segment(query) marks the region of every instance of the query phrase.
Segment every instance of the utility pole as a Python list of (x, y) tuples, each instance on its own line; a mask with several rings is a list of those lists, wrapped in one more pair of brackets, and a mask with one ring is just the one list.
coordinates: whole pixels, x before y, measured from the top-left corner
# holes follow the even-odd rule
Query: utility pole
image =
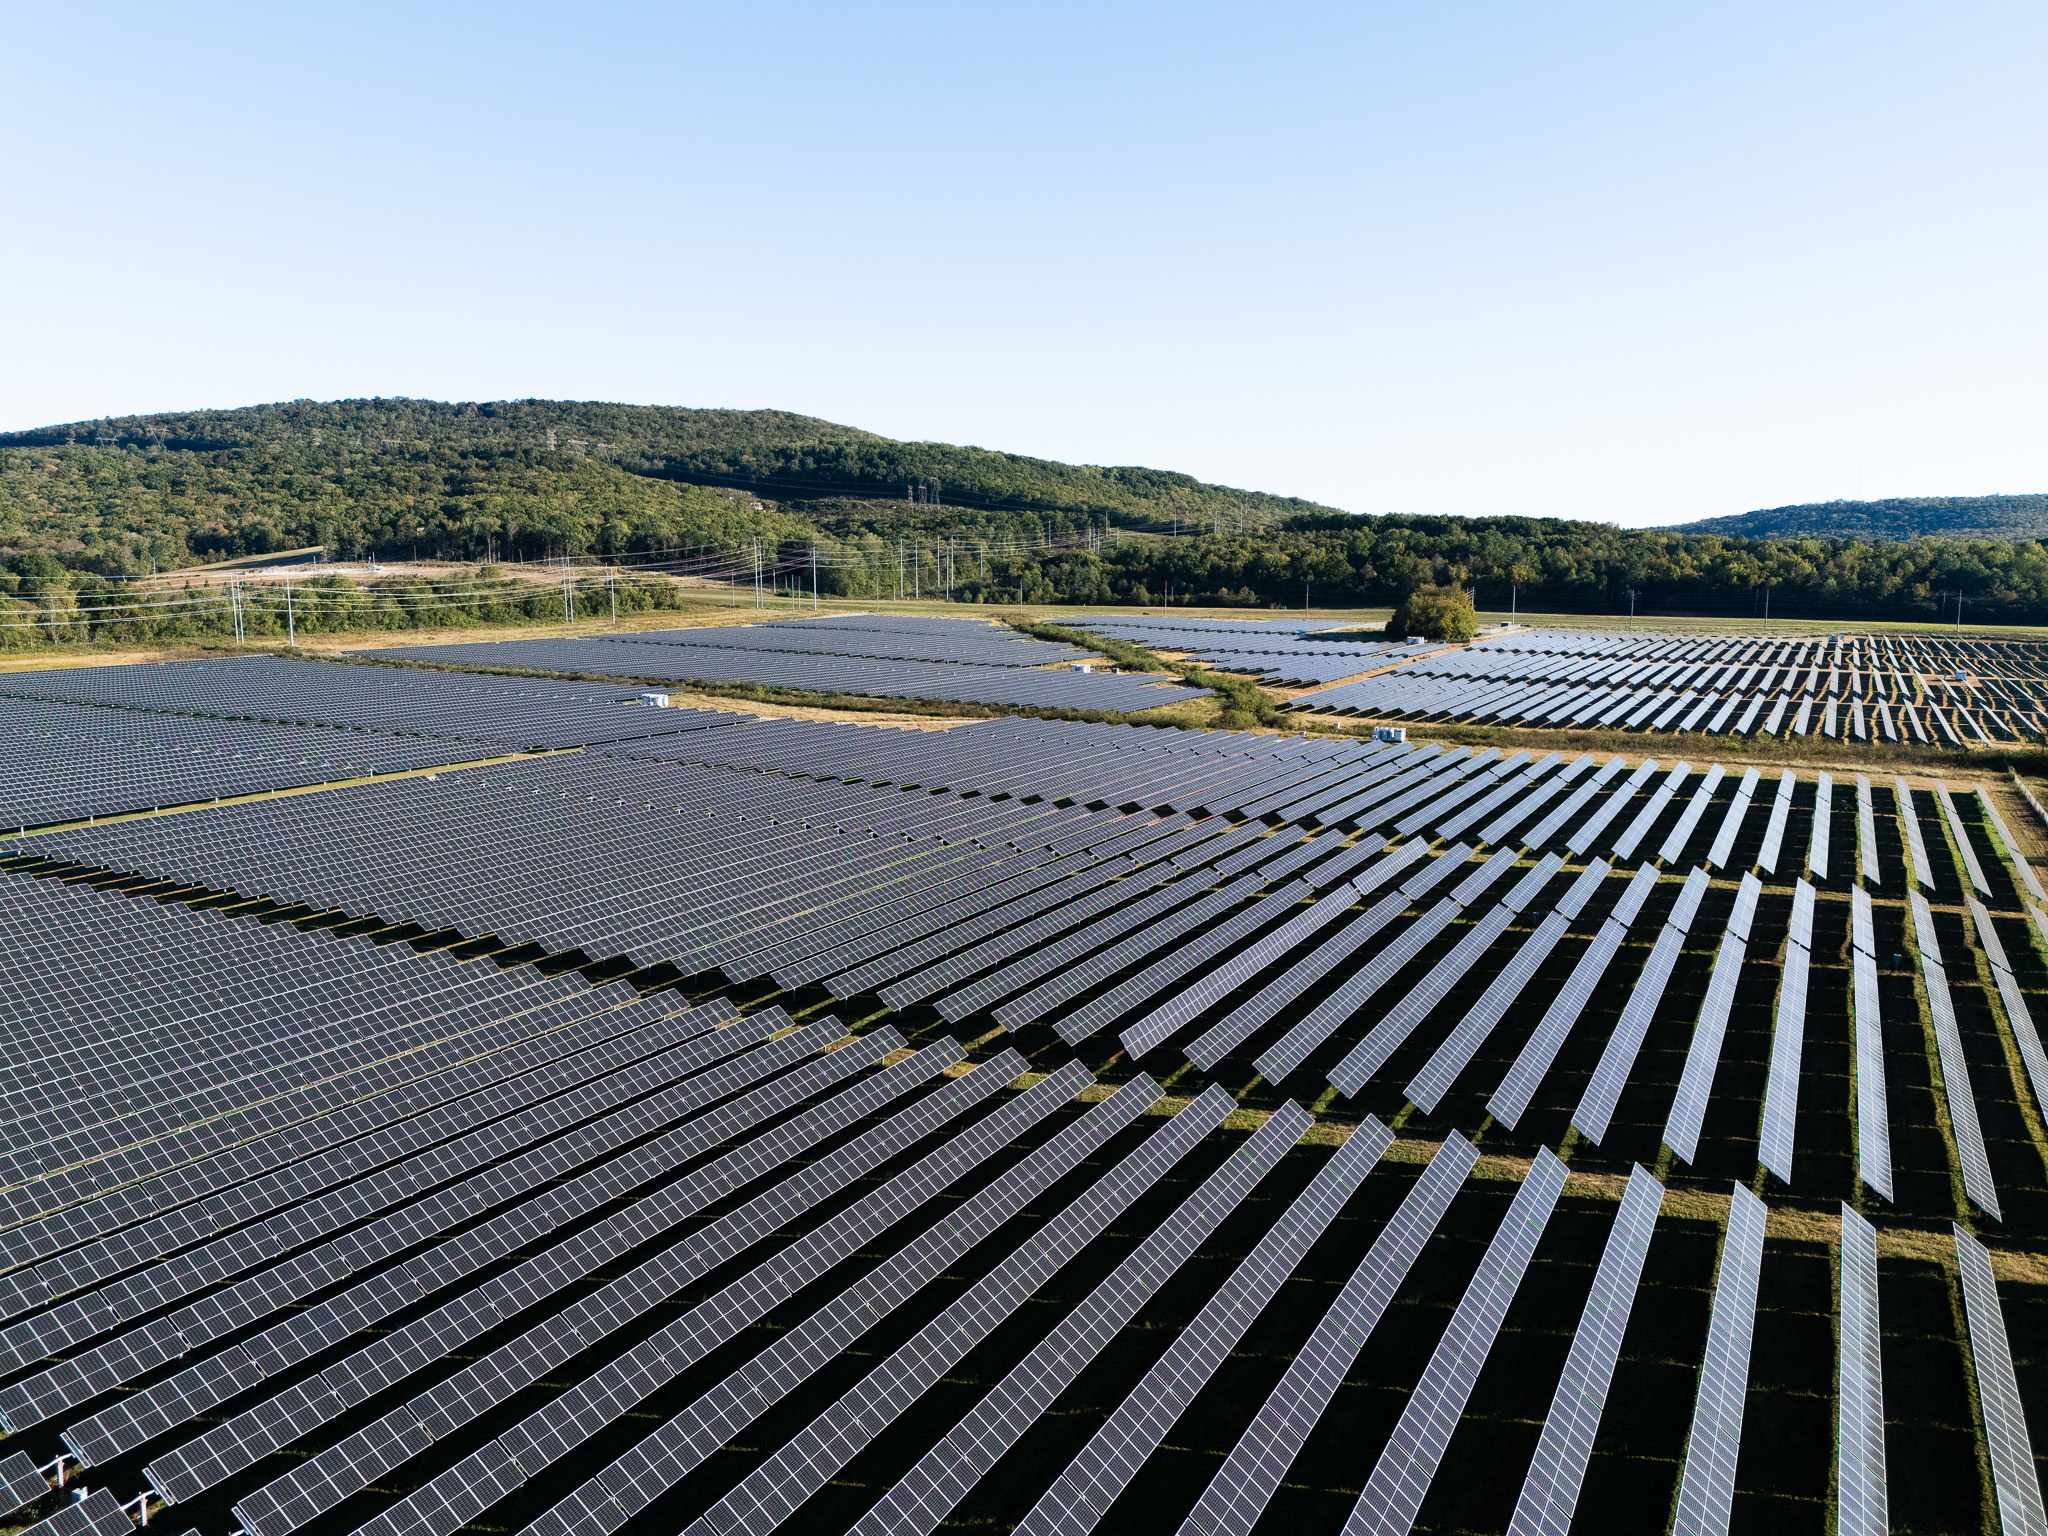
[(1635, 632), (1635, 617), (1636, 593), (1633, 589), (1630, 591), (1631, 611), (1631, 632)]
[(616, 628), (618, 624), (618, 617), (616, 587), (616, 568), (608, 574), (607, 583), (610, 600), (612, 627)]
[(818, 586), (816, 548), (814, 539), (810, 547), (810, 558), (813, 587), (813, 602), (814, 614), (818, 609)]
[(912, 539), (910, 549), (911, 564), (913, 583), (913, 600), (921, 600), (921, 551), (918, 539)]
[(1308, 619), (1309, 613), (1309, 584), (1306, 580), (1304, 583), (1304, 617), (1305, 623)]
[(1959, 640), (1962, 634), (1962, 595), (1958, 587), (1955, 594), (1957, 607), (1956, 612), (1956, 633)]
[(295, 648), (295, 625), (293, 607), (291, 583), (288, 577), (284, 581), (285, 594), (287, 603), (288, 646)]
[(897, 581), (896, 598), (900, 603), (903, 599), (903, 575), (904, 541), (900, 536), (898, 542)]
[(573, 623), (573, 597), (570, 577), (565, 574), (563, 581), (563, 595), (565, 623)]
[(231, 582), (229, 587), (231, 606), (234, 621), (235, 643), (240, 647), (244, 642), (244, 627), (239, 595), (239, 582)]
[(1764, 601), (1763, 633), (1767, 636), (1768, 632), (1770, 593), (1768, 583), (1765, 588)]

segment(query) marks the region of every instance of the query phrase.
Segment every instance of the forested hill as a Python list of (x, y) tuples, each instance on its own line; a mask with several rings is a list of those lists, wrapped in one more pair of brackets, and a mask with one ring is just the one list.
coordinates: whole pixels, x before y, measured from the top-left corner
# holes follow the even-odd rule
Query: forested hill
[[(537, 401), (462, 405), (394, 399), (160, 414), (0, 434), (0, 606), (110, 590), (123, 578), (316, 545), (335, 559), (531, 560), (564, 553), (588, 560), (709, 566), (816, 573), (822, 591), (853, 597), (892, 596), (898, 583), (968, 602), (1234, 605), (1261, 609), (1390, 603), (1421, 587), (1475, 587), (1484, 606), (1587, 612), (1648, 612), (1862, 618), (1937, 618), (1963, 593), (1972, 620), (2048, 623), (2048, 548), (2030, 538), (1962, 536), (1919, 524), (1872, 526), (1882, 537), (1813, 531), (1749, 537), (1730, 519), (1662, 531), (1560, 519), (1354, 515), (1288, 498), (1240, 492), (1164, 471), (1076, 466), (945, 444), (899, 442), (800, 415)], [(2015, 518), (2043, 497), (1851, 504), (1948, 512), (1994, 507)]]
[(2048, 535), (2048, 494), (1951, 497), (1916, 497), (1790, 505), (1675, 525), (1673, 532), (1747, 538), (1809, 538), (1899, 541), (1928, 536), (1953, 538), (2038, 539)]
[(900, 502), (918, 527), (975, 525), (1019, 537), (1101, 524), (1161, 532), (1197, 524), (1244, 529), (1331, 510), (1307, 501), (1208, 485), (1186, 475), (1146, 468), (1078, 466), (970, 447), (893, 439), (789, 412), (714, 410), (538, 400), (459, 404), (402, 399), (279, 404), (106, 419), (0, 434), (0, 517), (66, 506), (79, 512), (126, 508), (127, 520), (183, 518), (205, 556), (262, 549), (265, 527), (277, 530), (276, 548), (304, 544), (401, 546), (412, 536), (447, 554), (455, 530), (489, 521), (517, 525), (510, 537), (590, 548), (590, 512), (666, 521), (682, 542), (706, 542), (728, 529), (696, 526), (703, 499), (650, 493), (649, 480), (734, 489), (769, 502), (799, 502), (810, 516), (867, 523), (899, 517), (893, 508), (854, 508), (848, 502)]

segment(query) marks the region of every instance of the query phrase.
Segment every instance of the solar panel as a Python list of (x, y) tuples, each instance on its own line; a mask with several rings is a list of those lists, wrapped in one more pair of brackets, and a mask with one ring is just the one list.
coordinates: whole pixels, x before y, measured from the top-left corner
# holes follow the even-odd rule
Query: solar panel
[(1676, 764), (1621, 835), (1614, 842), (1612, 850), (1617, 858), (1629, 858), (1675, 795), (1678, 787), (1690, 773), (1689, 765), (1682, 761)]
[(1889, 1526), (1876, 1229), (1844, 1203), (1840, 1207), (1836, 1475), (1837, 1536), (1888, 1536)]
[[(1224, 914), (1258, 893), (1264, 883), (1255, 876), (1243, 876), (1219, 889), (1200, 895), (1177, 909), (1149, 918), (1137, 932), (1105, 948), (1096, 948), (1104, 931), (1101, 927), (1049, 947), (1042, 958), (1056, 955), (1064, 968), (1020, 996), (998, 1005), (993, 1011), (997, 1020), (1012, 1030), (1035, 1020), (1055, 1021), (1055, 1010), (1076, 996), (1188, 934), (1206, 929)], [(1197, 878), (1168, 888), (1184, 899), (1198, 891), (1201, 883)], [(1069, 1026), (1079, 1039), (1094, 1031), (1086, 1020)], [(1304, 890), (1298, 887), (1289, 904)], [(1112, 923), (1110, 932), (1122, 925)]]
[(1979, 1402), (2002, 1532), (2040, 1536), (2048, 1531), (2048, 1520), (2014, 1368), (2014, 1363), (1987, 1250), (1958, 1224), (1953, 1227), (1953, 1238), (1965, 1308), (1977, 1398)]
[[(1269, 1082), (1280, 1082), (1355, 1013), (1363, 1001), (1407, 964), (1464, 910), (1453, 899), (1445, 898), (1409, 924), (1401, 934), (1346, 979), (1334, 992), (1257, 1058), (1256, 1067)], [(1396, 892), (1380, 904), (1387, 907), (1401, 894)]]
[(1213, 968), (1122, 1033), (1119, 1039), (1126, 1053), (1134, 1059), (1162, 1043), (1186, 1023), (1302, 943), (1345, 916), (1352, 907), (1348, 888), (1341, 895), (1318, 900), (1230, 961)]
[(0, 1459), (0, 1514), (9, 1514), (46, 1496), (51, 1490), (51, 1485), (27, 1455), (17, 1450)]
[(1761, 886), (1752, 873), (1744, 875), (1720, 944), (1664, 1134), (1664, 1142), (1687, 1164), (1696, 1157), (1697, 1140), (1723, 1047), (1727, 1025), (1746, 952), (1746, 944)]
[(1718, 763), (1710, 766), (1661, 848), (1658, 856), (1661, 862), (1671, 864), (1676, 861), (1700, 821), (1715, 790), (1726, 772)]
[(1614, 911), (1606, 918), (1559, 993), (1552, 1001), (1487, 1106), (1488, 1113), (1507, 1127), (1515, 1127), (1576, 1022), (1626, 938), (1628, 930), (1657, 881), (1659, 871), (1646, 864), (1631, 879)]
[(1793, 792), (1796, 781), (1794, 773), (1790, 769), (1782, 771), (1756, 865), (1769, 873), (1774, 873), (1792, 805)]
[(1990, 890), (1985, 874), (1958, 810), (1945, 784), (1937, 780), (1934, 787), (1934, 792), (1952, 834), (1958, 854), (1973, 886), (1979, 894), (1989, 896)]
[(1407, 1536), (1563, 1187), (1568, 1169), (1547, 1149), (1540, 1150), (1532, 1164), (1397, 1423), (1345, 1525), (1346, 1533), (1373, 1533), (1377, 1536)]
[(1562, 827), (1603, 792), (1625, 765), (1624, 759), (1618, 756), (1607, 762), (1565, 800), (1522, 836), (1524, 848), (1540, 848), (1546, 845)]
[(1807, 989), (1811, 958), (1814, 891), (1803, 879), (1795, 884), (1793, 912), (1778, 998), (1760, 1134), (1759, 1161), (1785, 1183), (1790, 1185), (1804, 1035)]
[(1975, 1096), (1953, 1009), (1948, 982), (1931, 912), (1918, 890), (1909, 892), (1922, 971), (1934, 1028), (1952, 1134), (1959, 1158), (1965, 1191), (1973, 1202), (1994, 1217), (2002, 1217), (1977, 1113)]
[(123, 1508), (110, 1492), (102, 1488), (90, 1490), (80, 1501), (64, 1505), (42, 1521), (28, 1525), (18, 1536), (132, 1536), (135, 1526)]
[(1745, 770), (1736, 792), (1729, 805), (1711, 845), (1706, 862), (1709, 867), (1725, 868), (1730, 857), (1742, 823), (1748, 813), (1759, 777), (1758, 771), (1754, 767)]
[(1713, 1294), (1709, 1326), (1692, 1423), (1672, 1527), (1674, 1532), (1711, 1533), (1728, 1531), (1739, 1451), (1766, 1218), (1764, 1203), (1738, 1184), (1734, 1189)]
[(1892, 1197), (1892, 1132), (1884, 1079), (1884, 1020), (1878, 1016), (1878, 962), (1876, 958), (1876, 931), (1870, 911), (1870, 893), (1859, 887), (1849, 893), (1849, 964), (1851, 968), (1851, 1005), (1855, 1011), (1855, 1160), (1864, 1183), (1888, 1200)]
[(1865, 884), (1873, 887), (1880, 883), (1881, 877), (1876, 841), (1874, 807), (1870, 782), (1867, 776), (1859, 774), (1857, 778), (1857, 805), (1859, 850), (1862, 878)]
[(1016, 1528), (1020, 1536), (1079, 1536), (1093, 1529), (1339, 1212), (1392, 1142), (1392, 1133), (1369, 1114), (1246, 1256), (1198, 1314), (1050, 1487)]
[(1664, 1193), (1662, 1185), (1641, 1167), (1632, 1167), (1586, 1303), (1573, 1333), (1571, 1346), (1508, 1530), (1508, 1536), (1568, 1536)]
[[(1253, 902), (1159, 957), (1134, 976), (1112, 987), (1109, 991), (1052, 1021), (1056, 1032), (1071, 1045), (1121, 1021), (1135, 1009), (1166, 992), (1176, 982), (1198, 968), (1211, 965), (1224, 952), (1261, 930), (1279, 922), (1312, 891), (1306, 881), (1296, 881)], [(1232, 886), (1240, 898), (1251, 892)]]
[(1687, 929), (1709, 884), (1705, 872), (1696, 868), (1689, 876), (1672, 913), (1659, 932), (1643, 968), (1630, 987), (1629, 998), (1573, 1116), (1573, 1126), (1595, 1145), (1601, 1140), (1683, 946)]
[(1247, 1536), (1392, 1299), (1394, 1293), (1478, 1158), (1477, 1149), (1453, 1131), (1381, 1232), (1209, 1484), (1180, 1529), (1183, 1536)]
[(1993, 829), (2010, 862), (2029, 892), (2039, 903), (2048, 904), (2048, 896), (2026, 856), (2015, 840), (1988, 792), (1982, 784), (1977, 784), (1975, 791), (1987, 822)]
[(1816, 880), (1828, 879), (1829, 847), (1829, 833), (1831, 813), (1832, 779), (1826, 772), (1820, 772), (1817, 776), (1812, 828), (1806, 862), (1808, 872)]
[(1981, 903), (1971, 898), (1969, 905), (1980, 945), (1989, 960), (1995, 985), (2003, 1006), (2039, 1109), (2048, 1113), (2048, 1060), (2023, 992), (2014, 974), (1990, 913)]
[(1346, 1055), (1329, 1075), (1329, 1080), (1343, 1096), (1355, 1096), (1424, 1019), (1504, 932), (1516, 914), (1504, 904), (1495, 906), (1474, 923), (1445, 956)]
[(1486, 990), (1406, 1088), (1410, 1101), (1431, 1112), (1566, 932), (1570, 924), (1611, 869), (1604, 861), (1596, 859), (1582, 872), (1553, 912), (1547, 915), (1499, 971)]
[(1895, 781), (1898, 812), (1906, 837), (1911, 866), (1911, 882), (1923, 886), (1930, 891), (1937, 890), (1932, 867), (1929, 861), (1911, 791), (1905, 780), (1899, 776)]

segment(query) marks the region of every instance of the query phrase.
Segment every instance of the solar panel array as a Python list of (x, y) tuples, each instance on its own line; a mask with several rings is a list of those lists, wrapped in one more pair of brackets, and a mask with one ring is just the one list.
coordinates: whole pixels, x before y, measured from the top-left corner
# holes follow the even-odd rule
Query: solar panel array
[(634, 690), (597, 684), (453, 674), (429, 670), (257, 656), (232, 659), (0, 673), (0, 697), (74, 703), (169, 715), (293, 726), (326, 726), (396, 736), (420, 736), (524, 750), (608, 743), (668, 735), (728, 722), (733, 717), (708, 712), (643, 710)]
[(1529, 630), (1487, 639), (1296, 697), (1291, 708), (1381, 718), (1556, 728), (1573, 727), (1743, 735), (1823, 736), (1867, 742), (1905, 742), (1960, 748), (2022, 742), (2048, 728), (2048, 658), (2037, 643), (1959, 642), (1881, 635), (1774, 638), (1628, 635)]
[(0, 828), (21, 829), (410, 770), (493, 756), (510, 749), (481, 743), (459, 745), (427, 738), (201, 718), (0, 697)]
[(1010, 662), (991, 664), (649, 641), (633, 637), (527, 639), (400, 647), (376, 651), (376, 657), (475, 669), (540, 671), (676, 683), (743, 683), (797, 690), (881, 697), (1134, 712), (1205, 696), (1205, 691), (1147, 674), (1042, 669)]
[(1795, 884), (1792, 920), (1778, 994), (1758, 1156), (1760, 1162), (1786, 1184), (1792, 1183), (1792, 1168), (1813, 941), (1814, 888), (1802, 879)]
[[(207, 1533), (448, 1532), (472, 1523), (548, 1531), (929, 1530), (961, 1517), (1060, 1532), (1118, 1525), (1191, 1436), (1215, 1473), (1151, 1516), (1208, 1533), (1280, 1518), (1347, 1382), (1396, 1392), (1387, 1428), (1346, 1450), (1354, 1528), (1408, 1530), (1495, 1421), (1487, 1362), (1574, 1327), (1532, 1460), (1515, 1464), (1514, 1531), (1568, 1531), (1581, 1510), (1630, 1319), (1671, 1294), (1643, 1266), (1663, 1188), (1643, 1170), (1572, 1197), (1558, 1154), (1615, 1172), (1658, 1130), (1680, 1160), (1751, 1176), (1747, 1142), (1705, 1130), (1714, 1087), (1758, 1105), (1755, 1160), (1789, 1185), (1806, 1061), (1840, 993), (1853, 1031), (1858, 1172), (1893, 1198), (1878, 919), (1904, 916), (1876, 868), (1879, 799), (1858, 781), (1857, 880), (1828, 886), (1827, 784), (1582, 756), (996, 720), (931, 733), (720, 717), (724, 724), (594, 750), (26, 838), (37, 877), (1, 871), (0, 1423), (29, 1454), (0, 1459), (0, 1486), (47, 1536), (116, 1532), (166, 1502)], [(2038, 1111), (2048, 1072), (2028, 990), (2039, 979), (2020, 851), (1980, 788), (1981, 819), (1950, 794), (1915, 876), (1962, 892), (2003, 1037)], [(1767, 1285), (1762, 1204), (1738, 1185), (1729, 1210), (1677, 1500), (1679, 1529), (1726, 1529), (1737, 1492), (1751, 1322)], [(1841, 1210), (1838, 1487), (1845, 1530), (1887, 1519), (1876, 1237)], [(1971, 1202), (1993, 1216), (1990, 1059), (1960, 1027), (1928, 898), (1910, 896), (1953, 1152)], [(1977, 1389), (2007, 1523), (2039, 1506), (2011, 1349), (1958, 1240)], [(1772, 982), (1770, 1060), (1759, 1090), (1720, 1070), (1739, 1017), (1735, 982)], [(1128, 1055), (1198, 1069), (1174, 1096), (1112, 1056), (1107, 1098), (1070, 1052), (1116, 1041)], [(1551, 1228), (1592, 1199), (1614, 1212), (1599, 1261)], [(1377, 1324), (1406, 1296), (1426, 1328), (1403, 1367)], [(50, 1486), (58, 1455), (92, 1470), (92, 1498), (68, 1504)], [(873, 996), (894, 1011), (849, 1034), (826, 1009)], [(1768, 868), (1797, 825), (1813, 882)], [(1510, 1158), (1478, 1170), (1480, 1100)], [(1935, 1185), (1917, 1127), (1908, 1196)], [(1845, 917), (1848, 968), (1827, 952)], [(1239, 1360), (1272, 1358), (1251, 1390)]]
[(1357, 629), (1331, 634), (1333, 624), (1280, 620), (1251, 623), (1082, 615), (1063, 620), (1092, 634), (1123, 639), (1154, 650), (1189, 656), (1217, 670), (1254, 674), (1261, 682), (1290, 687), (1325, 684), (1446, 649), (1442, 645), (1412, 646), (1400, 640), (1389, 641)]
[(1664, 1143), (1688, 1164), (1696, 1159), (1698, 1138), (1723, 1049), (1727, 1026), (1746, 953), (1747, 943), (1762, 887), (1753, 875), (1745, 875), (1722, 931), (1722, 936), (1664, 1134)]
[[(1658, 782), (1619, 763), (1394, 744), (1200, 736), (1006, 720), (935, 733), (747, 720), (662, 741), (338, 791), (304, 804), (267, 804), (42, 836), (33, 846), (46, 857), (484, 940), (739, 982), (821, 985), (840, 998), (875, 992), (894, 1008), (927, 1001), (954, 1024), (981, 1013), (1014, 1030), (1045, 1022), (1073, 1045), (1110, 1030), (1139, 1056), (1181, 1039), (1200, 1066), (1243, 1051), (1270, 1082), (1289, 1078), (1318, 1056), (1339, 1091), (1354, 1098), (1420, 1033), (1436, 1037), (1409, 1090), (1426, 1109), (1442, 1100), (1605, 883), (1606, 859), (1568, 870), (1589, 826), (1624, 826), (1610, 847), (1620, 853), (1653, 838), (1667, 862), (1702, 843), (1730, 845), (1751, 781), (1678, 766)], [(1595, 924), (1594, 942), (1498, 1092), (1526, 1103), (1626, 936), (1647, 888)], [(1599, 1105), (1619, 1094), (1685, 935), (1659, 939), (1591, 1086), (1579, 1127), (1598, 1140)], [(1441, 943), (1449, 945), (1374, 1024), (1372, 997)], [(1438, 1027), (1433, 1013), (1475, 973), (1487, 978), (1479, 1003)], [(631, 881), (599, 904), (579, 894), (594, 871)], [(1425, 858), (1430, 843), (1463, 837), (1489, 850), (1467, 877), (1464, 841)], [(1381, 893), (1393, 857), (1427, 866)], [(1702, 1112), (1712, 1072), (1682, 1096), (1686, 1115)], [(1527, 852), (1537, 865), (1499, 880)]]
[[(219, 1112), (169, 1174), (136, 1178), (139, 1121), (107, 1145), (108, 1178), (16, 1205), (7, 1243), (10, 1371), (0, 1410), (15, 1435), (57, 1436), (67, 1458), (116, 1483), (33, 1521), (36, 1536), (121, 1532), (145, 1505), (221, 1510), (251, 1536), (281, 1536), (313, 1526), (448, 1535), (502, 1507), (535, 1532), (618, 1530), (665, 1499), (751, 1425), (774, 1422), (767, 1459), (705, 1487), (688, 1531), (768, 1530), (794, 1522), (968, 1355), (1033, 1317), (988, 1387), (852, 1519), (858, 1531), (935, 1530), (1109, 1347), (1143, 1337), (1147, 1308), (1294, 1154), (1316, 1120), (1288, 1103), (1220, 1142), (1237, 1102), (1216, 1085), (1173, 1105), (1143, 1073), (1091, 1106), (1073, 1099), (1093, 1078), (1076, 1062), (1019, 1082), (1028, 1062), (1009, 1048), (978, 1058), (943, 1036), (913, 1053), (890, 1026), (849, 1037), (838, 1023), (536, 973), (10, 874), (16, 925), (100, 984), (65, 996), (63, 1027), (93, 1041), (73, 1070), (52, 1059), (34, 1085), (75, 1070), (144, 1087), (121, 1105), (173, 1141), (212, 1081), (269, 1110), (253, 1138), (222, 1140)], [(1029, 1480), (1028, 1529), (1085, 1530), (1099, 1524), (1240, 1338), (1278, 1299), (1394, 1141), (1369, 1118), (1258, 1226), (1264, 1229), (1073, 1461)], [(1358, 1259), (1347, 1282), (1190, 1515), (1193, 1528), (1249, 1528), (1474, 1171), (1478, 1151), (1454, 1132)], [(1353, 1513), (1360, 1528), (1406, 1529), (1432, 1484), (1564, 1189), (1566, 1165), (1544, 1150), (1509, 1202)], [(1639, 1174), (1620, 1210), (1574, 1357), (1583, 1439), (1614, 1364), (1597, 1340), (1620, 1337), (1655, 1207), (1654, 1181)], [(164, 1016), (132, 1017), (136, 954), (177, 954), (231, 997), (255, 974), (281, 978), (250, 1006), (251, 1052), (204, 988), (163, 992)], [(11, 1153), (39, 1098), (20, 1069), (50, 1047), (52, 1019), (10, 1036)], [(1051, 1312), (1025, 1305), (1125, 1224), (1132, 1234), (1078, 1300)], [(577, 1467), (583, 1446), (631, 1428), (597, 1471), (534, 1503), (528, 1491)], [(25, 1455), (0, 1465), (19, 1504), (45, 1509), (50, 1482)], [(180, 1017), (205, 1021), (174, 1074), (160, 1060)], [(1571, 1451), (1544, 1464), (1567, 1499)], [(292, 1063), (266, 1098), (261, 1069), (272, 1058)], [(86, 956), (112, 949), (130, 963), (95, 973)], [(1044, 1212), (1020, 1240), (1000, 1237), (1029, 1209)]]
[(883, 659), (905, 659), (1007, 667), (1035, 667), (1088, 658), (1094, 652), (1028, 637), (1002, 624), (970, 619), (935, 619), (873, 614), (770, 621), (754, 624), (720, 624), (670, 630), (635, 631), (597, 637), (626, 643)]

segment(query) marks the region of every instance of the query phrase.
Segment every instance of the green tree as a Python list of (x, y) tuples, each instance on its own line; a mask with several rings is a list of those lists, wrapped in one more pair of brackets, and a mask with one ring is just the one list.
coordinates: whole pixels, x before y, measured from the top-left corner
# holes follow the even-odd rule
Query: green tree
[(1407, 596), (1396, 609), (1385, 632), (1393, 640), (1417, 635), (1435, 641), (1467, 642), (1476, 635), (1477, 621), (1473, 607), (1460, 590), (1450, 588), (1421, 589)]

